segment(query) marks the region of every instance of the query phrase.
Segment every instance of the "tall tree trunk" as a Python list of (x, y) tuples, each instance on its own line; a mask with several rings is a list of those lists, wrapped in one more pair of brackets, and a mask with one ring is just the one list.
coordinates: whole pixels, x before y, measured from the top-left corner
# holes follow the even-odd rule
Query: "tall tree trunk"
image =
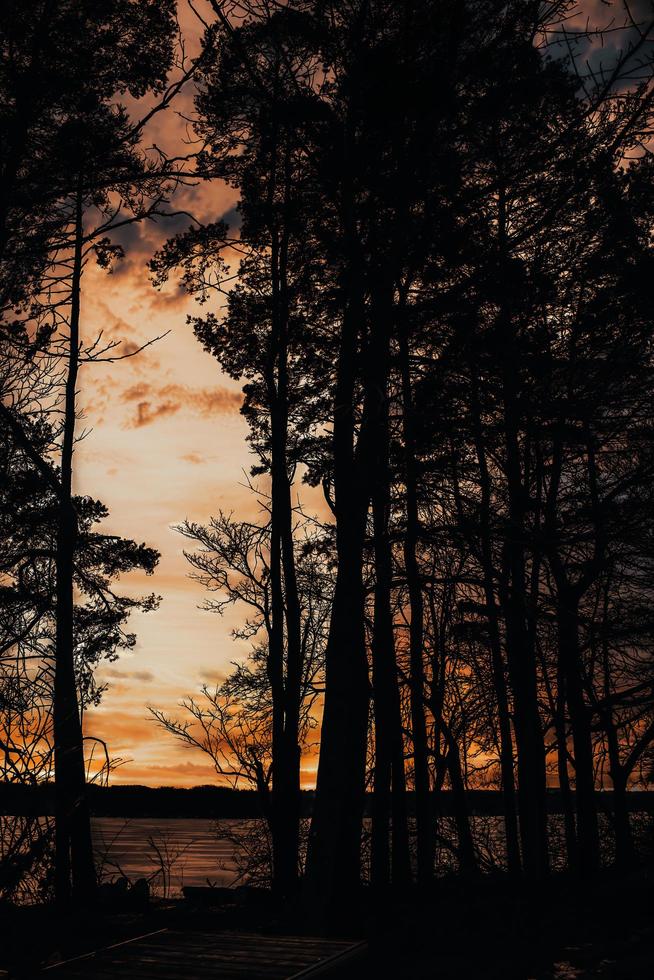
[(390, 356), (390, 314), (393, 299), (391, 295), (380, 303), (374, 303), (375, 327), (368, 359), (373, 362), (368, 380), (370, 400), (377, 400), (378, 404), (374, 412), (374, 487), (372, 495), (375, 571), (374, 620), (372, 646), (373, 694), (375, 713), (375, 775), (373, 810), (372, 877), (373, 885), (382, 886), (388, 882), (388, 854), (389, 818), (392, 809), (392, 879), (394, 884), (405, 885), (411, 878), (408, 835), (404, 757), (404, 745), (391, 605), (392, 567), (391, 545), (389, 536), (390, 498), (388, 400), (388, 379)]
[[(394, 637), (390, 605), (390, 585), (391, 565), (386, 525), (387, 505), (379, 498), (385, 495), (377, 490), (373, 496), (373, 511), (375, 526), (375, 552), (376, 564), (375, 607), (372, 648), (374, 714), (375, 720), (375, 758), (372, 837), (372, 883), (379, 887), (387, 884), (391, 876), (394, 884), (405, 885), (411, 878), (410, 868), (402, 723), (395, 656)], [(393, 841), (389, 854), (389, 839)]]
[(465, 784), (462, 772), (460, 750), (448, 726), (444, 726), (445, 741), (447, 746), (446, 760), (452, 793), (455, 823), (457, 831), (460, 870), (465, 874), (474, 874), (478, 872), (478, 867), (468, 809)]
[(506, 296), (497, 321), (497, 335), (502, 347), (502, 356), (500, 376), (508, 511), (504, 543), (503, 599), (508, 670), (513, 693), (514, 725), (517, 753), (520, 832), (524, 870), (532, 880), (539, 880), (549, 872), (546, 795), (546, 766), (543, 734), (538, 701), (538, 673), (533, 639), (528, 624), (526, 581), (526, 512), (529, 490), (524, 484), (520, 448), (520, 430), (521, 410), (518, 395), (519, 373), (518, 338), (514, 331), (509, 305), (510, 277), (508, 273), (507, 208), (500, 167), (500, 189), (498, 197), (498, 243), (500, 251), (501, 277), (506, 283)]
[(610, 595), (611, 575), (609, 574), (603, 581), (602, 663), (603, 667), (603, 689), (604, 705), (598, 705), (596, 698), (594, 706), (597, 717), (606, 737), (608, 752), (610, 777), (612, 782), (614, 806), (613, 811), (615, 846), (615, 861), (619, 867), (627, 869), (633, 866), (635, 854), (627, 801), (628, 770), (622, 764), (618, 730), (614, 721), (611, 703), (612, 689), (611, 680), (612, 676), (610, 651), (608, 640), (608, 624), (610, 609)]
[(628, 774), (620, 762), (620, 752), (617, 731), (611, 719), (607, 718), (603, 726), (606, 733), (609, 750), (609, 760), (610, 774), (613, 787), (613, 811), (615, 842), (615, 855), (616, 863), (619, 867), (627, 869), (633, 866), (635, 855), (627, 802), (627, 790)]
[(364, 807), (369, 686), (364, 620), (363, 552), (369, 497), (366, 467), (359, 444), (355, 453), (355, 396), (357, 340), (365, 321), (361, 264), (357, 259), (358, 247), (351, 219), (350, 200), (344, 202), (344, 217), (350, 249), (348, 274), (344, 285), (346, 297), (336, 368), (333, 436), (337, 569), (329, 632), (325, 655), (325, 693), (315, 800), (307, 853), (306, 894), (309, 913), (317, 922), (346, 911), (344, 897), (355, 902), (360, 884), (361, 834)]
[(557, 739), (557, 768), (564, 820), (564, 828), (568, 869), (573, 871), (578, 869), (577, 838), (575, 816), (568, 769), (567, 731), (565, 706), (566, 702), (565, 687), (565, 674), (559, 661), (557, 668), (557, 680), (556, 701), (554, 707), (554, 720)]
[[(302, 672), (301, 615), (294, 552), (292, 493), (288, 457), (288, 329), (289, 319), (287, 274), (289, 237), (287, 221), (290, 191), (288, 147), (285, 158), (283, 227), (280, 232), (271, 218), (272, 331), (267, 372), (267, 385), (271, 419), (271, 596), (273, 632), (269, 661), (269, 671), (273, 701), (273, 789), (272, 793), (273, 889), (284, 897), (295, 892), (298, 881), (299, 835), (301, 810), (299, 725), (300, 719)], [(270, 194), (274, 193), (277, 172), (272, 168)]]
[(419, 541), (418, 483), (416, 469), (416, 446), (414, 432), (414, 414), (408, 338), (406, 330), (401, 326), (399, 333), (402, 395), (402, 411), (404, 450), (404, 467), (406, 510), (406, 527), (404, 541), (404, 559), (409, 597), (410, 623), (409, 639), (410, 647), (410, 692), (411, 734), (413, 749), (417, 867), (418, 881), (423, 884), (432, 878), (434, 867), (435, 830), (431, 811), (427, 729), (425, 717), (424, 624), (424, 607), (417, 553)]
[(377, 656), (373, 646), (373, 667), (372, 672), (374, 723), (374, 762), (373, 789), (371, 813), (371, 853), (370, 877), (373, 888), (381, 890), (388, 886), (391, 880), (390, 857), (391, 853), (390, 838), (392, 759), (389, 751), (388, 738), (384, 737), (382, 698), (382, 684)]
[(491, 525), (491, 480), (488, 467), (481, 423), (481, 412), (477, 393), (479, 382), (476, 370), (472, 372), (471, 399), (474, 436), (480, 476), (480, 547), (484, 594), (487, 611), (492, 674), (498, 714), (500, 767), (504, 811), (504, 820), (508, 870), (513, 874), (521, 872), (521, 863), (514, 768), (514, 756), (508, 693), (502, 649), (498, 608), (496, 603)]
[[(500, 769), (502, 788), (505, 836), (507, 849), (507, 865), (510, 873), (517, 874), (521, 872), (521, 862), (514, 767), (514, 754), (505, 666), (502, 653), (497, 609), (493, 590), (486, 588), (486, 600), (489, 607), (489, 633), (492, 673), (498, 713)], [(489, 586), (486, 578), (485, 587)]]
[(582, 875), (593, 874), (600, 866), (599, 835), (595, 795), (594, 760), (591, 725), (591, 714), (584, 697), (581, 656), (578, 637), (578, 606), (569, 590), (560, 586), (557, 602), (557, 617), (559, 648), (559, 655), (565, 680), (566, 696), (572, 733), (575, 769), (575, 792), (577, 816), (577, 832), (579, 863), (579, 871)]
[(268, 640), (267, 670), (272, 702), (272, 776), (273, 782), (271, 798), (272, 876), (273, 890), (284, 894), (289, 887), (289, 850), (287, 844), (287, 828), (285, 811), (287, 770), (284, 707), (285, 694), (284, 687), (284, 606), (281, 569), (281, 543), (278, 513), (273, 502), (271, 510), (270, 557), (271, 622)]
[(92, 897), (96, 884), (89, 811), (87, 800), (83, 740), (74, 658), (74, 560), (77, 542), (77, 518), (72, 495), (72, 479), (75, 430), (76, 392), (79, 362), (80, 297), (83, 253), (82, 192), (80, 179), (75, 211), (75, 237), (71, 291), (69, 351), (66, 384), (61, 459), (61, 482), (56, 553), (56, 626), (53, 713), (55, 748), (55, 886), (57, 902), (65, 906), (72, 900), (79, 903)]
[[(281, 555), (282, 548), (281, 539), (280, 516), (278, 504), (280, 489), (278, 482), (273, 474), (273, 486), (271, 505), (270, 572), (272, 626), (269, 636), (268, 660), (267, 667), (272, 699), (272, 792), (271, 796), (272, 870), (273, 891), (283, 897), (292, 892), (297, 875), (297, 848), (294, 852), (295, 828), (294, 810), (292, 796), (292, 761), (289, 757), (285, 710), (286, 700), (284, 659), (284, 596), (282, 584)], [(274, 463), (273, 472), (278, 467)]]
[(525, 573), (523, 501), (524, 491), (522, 486), (513, 398), (505, 400), (505, 423), (509, 501), (509, 516), (505, 548), (506, 564), (506, 581), (503, 599), (505, 614), (507, 657), (514, 704), (514, 726), (516, 741), (518, 769), (518, 794), (523, 865), (529, 877), (537, 881), (548, 873), (548, 862), (545, 752), (538, 700), (538, 682), (536, 660), (528, 629), (525, 590)]

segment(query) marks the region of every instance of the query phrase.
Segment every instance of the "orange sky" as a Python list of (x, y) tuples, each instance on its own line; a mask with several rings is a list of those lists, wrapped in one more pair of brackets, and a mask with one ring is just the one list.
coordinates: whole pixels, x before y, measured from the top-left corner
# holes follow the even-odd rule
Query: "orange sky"
[[(184, 320), (195, 304), (172, 287), (159, 294), (149, 283), (145, 264), (156, 239), (144, 237), (142, 250), (127, 259), (122, 270), (110, 275), (90, 267), (84, 281), (83, 312), (88, 336), (103, 328), (106, 337), (142, 342), (169, 329), (170, 334), (151, 348), (121, 363), (84, 366), (81, 373), (79, 403), (85, 417), (79, 426), (93, 428), (76, 450), (76, 490), (99, 496), (111, 511), (105, 528), (157, 547), (162, 558), (153, 578), (138, 573), (126, 577), (120, 586), (131, 593), (156, 592), (164, 598), (157, 612), (133, 615), (130, 626), (138, 635), (135, 650), (99, 670), (98, 677), (111, 685), (99, 708), (89, 711), (86, 731), (106, 738), (112, 755), (133, 760), (115, 773), (113, 782), (190, 785), (215, 779), (210, 760), (172, 740), (148, 719), (147, 704), (172, 711), (180, 698), (224, 677), (231, 661), (245, 655), (246, 645), (233, 642), (229, 632), (239, 617), (239, 610), (229, 610), (222, 617), (197, 609), (204, 596), (202, 588), (188, 578), (189, 567), (181, 551), (185, 542), (171, 527), (186, 518), (202, 522), (222, 509), (243, 518), (257, 516), (257, 499), (243, 487), (250, 462), (245, 441), (247, 427), (239, 412), (239, 386), (222, 374), (217, 362), (203, 351)], [(232, 200), (225, 187), (212, 187), (210, 200), (219, 215), (231, 208)]]
[[(93, 429), (76, 451), (76, 490), (102, 498), (112, 512), (104, 528), (159, 548), (162, 560), (153, 578), (137, 574), (126, 577), (119, 587), (131, 593), (155, 592), (164, 597), (158, 612), (134, 615), (129, 626), (138, 634), (135, 651), (100, 669), (97, 677), (111, 685), (99, 708), (88, 711), (86, 731), (106, 738), (112, 755), (132, 760), (114, 774), (113, 782), (189, 785), (215, 780), (210, 760), (174, 742), (148, 720), (147, 705), (173, 710), (181, 697), (199, 690), (203, 682), (216, 683), (228, 672), (230, 661), (246, 653), (229, 635), (237, 612), (220, 617), (197, 609), (204, 596), (200, 587), (188, 579), (189, 568), (182, 554), (183, 540), (171, 527), (186, 518), (203, 522), (220, 509), (253, 516), (257, 505), (241, 486), (248, 459), (238, 385), (223, 376), (216, 361), (204, 353), (184, 320), (195, 304), (174, 285), (158, 293), (148, 281), (147, 262), (155, 248), (181, 226), (164, 222), (130, 229), (121, 239), (127, 246), (126, 258), (111, 275), (89, 265), (84, 278), (82, 307), (85, 335), (90, 338), (103, 329), (105, 338), (139, 344), (168, 330), (170, 334), (151, 348), (121, 363), (83, 366), (80, 377), (79, 405), (85, 417), (78, 427)], [(235, 206), (236, 194), (222, 184), (185, 188), (172, 204), (204, 218), (222, 216)], [(159, 146), (176, 146), (180, 132), (179, 119), (171, 112), (157, 118), (147, 134)], [(180, 14), (191, 51), (198, 43), (194, 22), (184, 3)], [(183, 95), (177, 107), (186, 111), (192, 107), (190, 91)]]

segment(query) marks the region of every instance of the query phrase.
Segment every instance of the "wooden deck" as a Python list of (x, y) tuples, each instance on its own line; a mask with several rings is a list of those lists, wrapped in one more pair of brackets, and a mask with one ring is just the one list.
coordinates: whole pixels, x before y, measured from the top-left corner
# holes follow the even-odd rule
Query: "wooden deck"
[(351, 964), (365, 955), (366, 944), (307, 937), (290, 937), (228, 932), (207, 932), (175, 931), (165, 929), (48, 967), (41, 974), (56, 980), (79, 979), (94, 980), (117, 980), (122, 977), (134, 980), (251, 980), (308, 980), (314, 977), (336, 977)]

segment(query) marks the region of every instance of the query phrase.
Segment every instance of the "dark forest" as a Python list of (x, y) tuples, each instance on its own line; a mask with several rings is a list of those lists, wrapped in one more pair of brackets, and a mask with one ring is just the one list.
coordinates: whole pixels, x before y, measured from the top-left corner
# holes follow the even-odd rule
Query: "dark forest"
[[(575, 944), (575, 921), (593, 947), (608, 928), (642, 928), (654, 872), (654, 670), (654, 6), (649, 0), (600, 4), (555, 0), (304, 0), (179, 3), (174, 0), (5, 0), (0, 9), (0, 769), (6, 806), (0, 819), (0, 914), (22, 938), (49, 914), (67, 931), (98, 909), (92, 949), (116, 940), (111, 917), (137, 886), (101, 880), (90, 817), (114, 772), (110, 742), (88, 734), (85, 720), (106, 693), (97, 668), (135, 650), (130, 614), (157, 614), (160, 595), (120, 591), (115, 582), (130, 571), (157, 584), (158, 549), (104, 530), (103, 486), (80, 492), (75, 455), (88, 434), (81, 419), (80, 380), (94, 365), (119, 363), (165, 345), (158, 323), (145, 343), (89, 334), (84, 317), (87, 268), (120, 269), (134, 228), (159, 228), (142, 275), (153, 291), (175, 290), (195, 303), (180, 325), (241, 391), (250, 465), (244, 492), (258, 505), (258, 521), (216, 505), (209, 523), (179, 516), (176, 531), (205, 610), (240, 617), (233, 637), (249, 650), (221, 681), (185, 698), (177, 713), (151, 705), (148, 718), (161, 741), (210, 761), (222, 792), (223, 812), (254, 819), (266, 854), (250, 883), (257, 910), (230, 912), (237, 928), (274, 925), (288, 935), (345, 937), (368, 941), (368, 962), (333, 976), (383, 976), (384, 956), (401, 977), (651, 977), (652, 960), (630, 962), (622, 946), (572, 973), (556, 973), (557, 943)], [(219, 182), (234, 191), (238, 207), (204, 221), (178, 202)], [(475, 946), (481, 919), (487, 931), (464, 963), (437, 959), (440, 933)], [(152, 141), (149, 128), (172, 116), (187, 135), (173, 152)], [(202, 36), (196, 51), (185, 44), (181, 7)], [(4, 965), (16, 977), (36, 972), (15, 950)], [(207, 896), (193, 888), (197, 915), (206, 930)], [(314, 788), (302, 775), (310, 758), (318, 759)], [(93, 399), (93, 371), (82, 390)]]

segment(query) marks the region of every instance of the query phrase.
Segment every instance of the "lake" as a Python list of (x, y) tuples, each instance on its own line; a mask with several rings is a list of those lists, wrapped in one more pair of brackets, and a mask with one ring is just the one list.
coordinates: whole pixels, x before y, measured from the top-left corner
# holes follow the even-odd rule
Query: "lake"
[[(101, 879), (107, 882), (123, 876), (133, 881), (139, 878), (146, 878), (154, 895), (170, 898), (179, 896), (184, 885), (197, 886), (211, 885), (231, 887), (247, 882), (258, 885), (269, 884), (270, 846), (264, 823), (260, 820), (236, 818), (225, 819), (152, 817), (146, 818), (94, 817), (92, 822), (96, 859)], [(505, 857), (503, 822), (501, 816), (472, 816), (471, 822), (481, 868), (488, 871), (503, 865)], [(441, 873), (457, 870), (457, 836), (453, 817), (440, 817), (435, 828), (437, 832), (436, 865)], [(39, 825), (47, 818), (18, 818), (0, 817), (0, 866), (4, 851), (11, 851), (11, 840), (21, 839), (25, 823), (33, 820)], [(566, 866), (562, 817), (552, 813), (549, 822), (552, 867), (558, 870)], [(652, 821), (649, 813), (632, 813), (632, 825), (638, 848), (644, 846), (650, 853), (652, 845)], [(609, 865), (613, 858), (611, 821), (607, 814), (600, 814), (604, 862)], [(21, 884), (14, 898), (25, 902), (40, 901), (39, 884), (40, 875)], [(370, 822), (367, 818), (364, 822), (363, 849), (364, 872), (368, 861)], [(308, 821), (304, 819), (302, 829), (303, 846), (306, 842)]]
[(114, 878), (123, 875), (132, 880), (143, 877), (150, 880), (152, 890), (167, 897), (179, 895), (184, 885), (198, 886), (208, 884), (228, 886), (240, 883), (240, 857), (246, 849), (252, 850), (254, 840), (263, 847), (260, 822), (244, 820), (221, 820), (219, 826), (214, 820), (197, 818), (184, 819), (148, 818), (121, 819), (95, 817), (92, 822), (96, 858), (103, 877)]
[[(171, 898), (180, 895), (183, 885), (200, 886), (209, 884), (228, 887), (246, 882), (266, 886), (270, 856), (264, 821), (250, 819), (156, 818), (122, 818), (94, 817), (92, 821), (96, 859), (102, 878), (107, 881), (123, 875), (132, 880), (147, 878), (154, 894)], [(489, 870), (504, 860), (503, 820), (495, 816), (472, 816), (471, 821), (482, 869)], [(437, 865), (441, 871), (454, 871), (457, 867), (455, 822), (450, 816), (438, 820)], [(565, 865), (563, 849), (563, 828), (561, 818), (555, 815), (550, 818), (550, 839), (552, 863), (555, 868)], [(370, 819), (364, 819), (363, 862), (365, 868), (369, 855)], [(303, 820), (303, 839), (309, 827)]]
[[(184, 885), (199, 886), (210, 884), (227, 887), (248, 882), (259, 885), (269, 884), (270, 848), (264, 822), (252, 819), (164, 818), (120, 818), (96, 817), (92, 820), (96, 857), (103, 878), (109, 879), (124, 875), (133, 881), (138, 878), (148, 878), (152, 892), (169, 898), (179, 895)], [(503, 818), (495, 816), (472, 816), (471, 823), (481, 869), (488, 871), (503, 865), (505, 858)], [(452, 817), (441, 817), (438, 822), (436, 863), (441, 872), (457, 870), (456, 827)], [(550, 857), (554, 870), (562, 870), (566, 864), (563, 821), (558, 814), (549, 817)], [(607, 814), (600, 814), (603, 860), (608, 865), (613, 859), (611, 820)], [(637, 844), (651, 839), (651, 815), (633, 813), (632, 826)], [(364, 821), (363, 857), (364, 869), (368, 858), (370, 820)], [(305, 843), (309, 823), (303, 820), (302, 837)]]

